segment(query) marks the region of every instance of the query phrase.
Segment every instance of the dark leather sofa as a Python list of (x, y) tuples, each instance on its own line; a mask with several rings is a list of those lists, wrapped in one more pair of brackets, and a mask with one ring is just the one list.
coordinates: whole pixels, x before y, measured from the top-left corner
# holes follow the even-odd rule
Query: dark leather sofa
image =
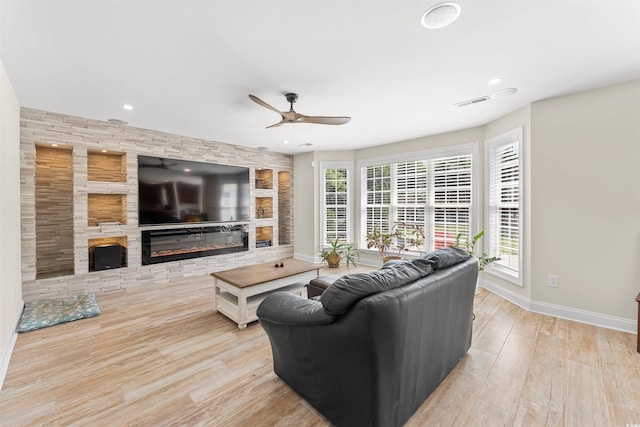
[(477, 260), (458, 250), (436, 251), (422, 258), (389, 266), (368, 274), (354, 274), (342, 277), (327, 288), (318, 301), (306, 299), (283, 292), (270, 295), (259, 306), (257, 315), (271, 342), (275, 373), (336, 426), (402, 426), (465, 355), (470, 346), (472, 333), (473, 305), (478, 269)]

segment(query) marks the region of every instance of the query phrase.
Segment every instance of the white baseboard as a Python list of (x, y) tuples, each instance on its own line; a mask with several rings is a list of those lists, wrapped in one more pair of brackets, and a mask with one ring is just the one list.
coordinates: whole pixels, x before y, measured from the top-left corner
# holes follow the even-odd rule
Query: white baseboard
[(307, 255), (296, 253), (294, 253), (293, 258), (296, 259), (307, 262), (311, 262), (313, 263), (317, 261), (314, 258)]
[(0, 358), (0, 391), (2, 389), (7, 372), (14, 347), (17, 340), (18, 333), (16, 331), (22, 312), (22, 309), (16, 321), (12, 332), (8, 339), (4, 344)]
[(551, 304), (532, 300), (510, 291), (486, 279), (480, 280), (478, 285), (528, 311), (550, 316), (606, 328), (631, 333), (635, 335), (637, 332), (637, 321), (629, 319), (582, 310), (569, 307)]

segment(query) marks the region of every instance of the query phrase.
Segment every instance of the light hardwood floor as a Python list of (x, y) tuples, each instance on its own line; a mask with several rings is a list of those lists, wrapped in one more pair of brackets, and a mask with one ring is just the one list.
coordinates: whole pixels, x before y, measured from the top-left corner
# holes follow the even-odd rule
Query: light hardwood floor
[[(225, 317), (212, 311), (213, 289), (210, 277), (97, 297), (102, 311), (100, 316), (19, 335), (0, 398), (0, 426), (39, 425), (184, 426), (327, 426), (327, 422), (273, 373), (270, 345), (258, 322), (243, 330)], [(640, 354), (635, 353), (635, 335), (618, 332), (530, 313), (480, 288), (476, 296), (473, 344), (468, 354), (406, 424), (412, 426), (623, 426), (640, 423)]]

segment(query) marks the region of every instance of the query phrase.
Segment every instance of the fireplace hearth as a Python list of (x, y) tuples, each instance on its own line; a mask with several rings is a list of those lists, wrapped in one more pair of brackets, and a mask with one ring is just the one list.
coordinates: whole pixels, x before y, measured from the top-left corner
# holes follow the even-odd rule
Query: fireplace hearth
[(248, 225), (198, 227), (193, 227), (181, 229), (171, 229), (149, 230), (142, 231), (142, 264), (146, 265), (187, 259), (225, 254), (244, 251), (248, 251)]

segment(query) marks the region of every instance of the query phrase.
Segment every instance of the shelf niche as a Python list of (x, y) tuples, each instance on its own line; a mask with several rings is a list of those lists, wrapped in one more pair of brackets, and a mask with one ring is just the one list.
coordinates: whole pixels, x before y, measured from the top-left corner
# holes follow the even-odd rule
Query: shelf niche
[[(117, 268), (127, 267), (128, 263), (128, 245), (126, 236), (120, 236), (116, 237), (96, 238), (88, 240), (89, 266), (89, 272), (98, 271), (96, 269), (95, 248), (108, 246), (119, 245), (120, 247), (120, 264)], [(99, 270), (106, 270), (106, 268), (99, 268)], [(103, 264), (105, 260), (102, 260), (101, 264)]]
[(270, 169), (256, 169), (255, 174), (255, 189), (273, 189), (273, 171)]
[(74, 264), (74, 233), (73, 224), (74, 202), (73, 177), (73, 153), (71, 149), (62, 147), (58, 148), (36, 145), (35, 150), (35, 233), (36, 279), (73, 275), (75, 271)]
[(278, 174), (278, 231), (279, 245), (285, 245), (293, 243), (293, 232), (292, 228), (293, 220), (293, 205), (292, 184), (291, 173), (287, 171), (280, 171)]
[(256, 197), (256, 219), (269, 219), (273, 218), (273, 197)]
[(89, 151), (87, 154), (87, 177), (88, 181), (105, 182), (126, 182), (127, 178), (126, 169), (126, 153), (117, 153)]
[[(260, 247), (273, 246), (273, 226), (263, 226), (261, 227), (256, 227), (256, 246)], [(268, 245), (261, 246), (259, 242), (265, 242), (267, 241), (272, 242)]]
[(88, 226), (98, 226), (102, 223), (113, 223), (126, 224), (126, 214), (127, 210), (126, 203), (126, 194), (100, 194), (92, 193), (88, 195)]

